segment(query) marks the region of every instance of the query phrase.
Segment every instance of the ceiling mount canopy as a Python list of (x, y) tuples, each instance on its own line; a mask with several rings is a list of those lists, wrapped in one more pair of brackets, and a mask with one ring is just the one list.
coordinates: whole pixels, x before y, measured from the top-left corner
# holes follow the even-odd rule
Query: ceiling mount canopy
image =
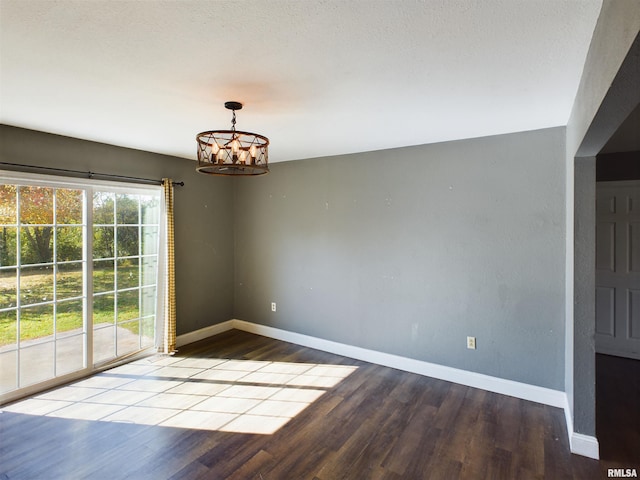
[(213, 175), (222, 175), (226, 176), (237, 175), (260, 175), (268, 173), (268, 149), (269, 141), (267, 137), (258, 134), (236, 130), (236, 111), (242, 109), (242, 102), (229, 101), (224, 103), (226, 108), (233, 111), (231, 130), (215, 130), (202, 132), (196, 135), (198, 146), (198, 164), (196, 168), (197, 172)]

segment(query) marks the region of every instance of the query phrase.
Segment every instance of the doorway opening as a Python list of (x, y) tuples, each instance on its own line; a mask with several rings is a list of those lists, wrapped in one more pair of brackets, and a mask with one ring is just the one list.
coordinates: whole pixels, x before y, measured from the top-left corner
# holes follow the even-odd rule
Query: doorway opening
[(596, 293), (595, 297), (596, 397), (596, 434), (599, 442), (601, 459), (627, 465), (634, 465), (638, 462), (637, 453), (640, 449), (640, 412), (637, 407), (640, 402), (640, 146), (634, 143), (635, 133), (631, 136), (624, 132), (640, 131), (640, 107), (637, 107), (618, 130), (596, 158)]

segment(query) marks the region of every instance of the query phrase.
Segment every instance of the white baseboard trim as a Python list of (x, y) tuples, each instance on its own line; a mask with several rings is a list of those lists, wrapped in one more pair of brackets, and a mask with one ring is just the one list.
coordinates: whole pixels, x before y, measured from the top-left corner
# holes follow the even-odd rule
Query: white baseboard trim
[(599, 458), (599, 444), (597, 438), (574, 432), (573, 425), (573, 420), (570, 405), (569, 407), (568, 399), (565, 394), (566, 401), (564, 407), (565, 418), (570, 447), (570, 451), (575, 454), (598, 460)]
[[(574, 432), (573, 427), (573, 417), (568, 398), (565, 393), (565, 404), (563, 408), (564, 410), (566, 426), (569, 440), (571, 447), (571, 439)], [(573, 449), (571, 450), (574, 454)]]
[(495, 377), (399, 356), (358, 347), (287, 331), (271, 327), (234, 319), (232, 322), (233, 328), (308, 347), (384, 366), (464, 385), (556, 407), (563, 408), (566, 402), (564, 392)]
[(599, 458), (599, 444), (597, 438), (573, 432), (569, 436), (571, 451), (572, 453), (598, 460)]
[(574, 432), (571, 412), (565, 392), (472, 372), (354, 346), (236, 319), (232, 319), (221, 323), (179, 336), (176, 342), (178, 347), (233, 329), (236, 329), (303, 346), (409, 372), (506, 395), (563, 409), (572, 453), (595, 459), (599, 459), (599, 446), (596, 438)]
[(184, 334), (176, 337), (176, 346), (177, 348), (224, 332), (234, 328), (233, 324), (234, 320), (227, 320), (227, 321)]

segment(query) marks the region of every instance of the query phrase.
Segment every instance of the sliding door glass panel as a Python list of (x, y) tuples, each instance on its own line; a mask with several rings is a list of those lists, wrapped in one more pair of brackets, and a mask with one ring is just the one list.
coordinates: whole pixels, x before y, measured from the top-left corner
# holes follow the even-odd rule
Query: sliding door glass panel
[(0, 227), (0, 268), (4, 266), (13, 266), (17, 265), (17, 227), (4, 225), (5, 226)]
[(94, 225), (98, 225), (102, 224), (111, 225), (115, 223), (114, 217), (115, 199), (115, 194), (111, 192), (97, 191), (93, 193), (92, 212), (93, 210), (93, 221)]
[(115, 303), (115, 297), (113, 293), (107, 294), (94, 295), (93, 302), (93, 321), (94, 329), (111, 326), (115, 325), (115, 316), (116, 312)]
[(55, 345), (53, 341), (30, 345), (30, 342), (21, 345), (19, 352), (19, 386), (24, 387), (52, 379), (55, 375), (54, 365)]
[(64, 189), (58, 189), (56, 192), (56, 223), (60, 225), (69, 224), (83, 224), (84, 190)]
[(18, 340), (17, 317), (18, 287), (17, 278), (17, 189), (15, 185), (0, 185), (0, 394), (14, 390), (18, 388), (17, 375), (17, 358)]
[(118, 291), (117, 294), (117, 317), (118, 323), (139, 318), (139, 289), (132, 289), (134, 290)]
[(115, 341), (116, 337), (115, 330), (115, 325), (107, 326), (104, 325), (99, 328), (95, 328), (93, 334), (93, 358), (95, 364), (101, 364), (113, 360), (115, 357)]
[(153, 346), (155, 341), (155, 317), (147, 317), (140, 320), (141, 335), (141, 339), (142, 347), (145, 348)]
[(159, 237), (160, 239), (159, 225), (161, 213), (160, 195), (150, 196), (141, 196), (142, 225), (141, 230), (141, 247), (140, 282), (141, 286), (140, 297), (140, 307), (141, 341), (144, 346), (154, 345), (155, 339), (156, 312), (157, 300), (158, 267)]
[(4, 268), (0, 267), (0, 311), (7, 308), (15, 308), (17, 305), (17, 269), (14, 267), (10, 267)]
[(95, 226), (94, 224), (93, 231), (93, 259), (113, 259), (115, 256), (114, 244), (115, 246), (115, 230), (113, 225), (105, 225)]
[(62, 301), (56, 304), (56, 371), (57, 375), (73, 372), (84, 368), (85, 364), (85, 336), (83, 299)]
[(129, 257), (138, 255), (139, 251), (139, 230), (137, 226), (118, 226), (116, 233), (117, 257)]
[(83, 266), (84, 266), (83, 262), (66, 262), (64, 263), (59, 263), (56, 267), (56, 299), (61, 300), (83, 296)]
[[(39, 305), (22, 307), (19, 311), (20, 347), (24, 347), (44, 341), (53, 341), (54, 324), (53, 307), (52, 303)], [(46, 360), (52, 361), (54, 359), (50, 358)]]
[(116, 317), (115, 290), (115, 220), (116, 196), (114, 192), (94, 191), (92, 201), (93, 223), (93, 328), (93, 358), (94, 364), (113, 360), (116, 356), (116, 342), (115, 321)]
[(0, 223), (4, 225), (13, 225), (17, 224), (17, 190), (15, 185), (2, 184), (0, 187)]
[(0, 352), (5, 351), (17, 349), (17, 314), (16, 310), (10, 310), (6, 311), (0, 312)]
[(145, 346), (150, 346), (154, 344), (155, 336), (156, 315), (157, 293), (157, 288), (155, 284), (151, 286), (142, 288), (140, 292), (140, 306), (141, 338), (142, 344)]
[(157, 255), (153, 255), (149, 256), (145, 256), (141, 258), (141, 286), (151, 286), (157, 284), (157, 274), (158, 262)]
[(94, 293), (114, 292), (115, 288), (115, 274), (114, 267), (115, 263), (114, 260), (97, 260), (93, 262), (93, 289)]
[[(85, 200), (85, 191), (81, 189), (57, 189), (55, 197), (55, 221), (57, 226), (54, 239), (56, 279), (55, 302), (56, 359), (55, 370), (58, 376), (87, 368), (87, 333), (88, 325), (85, 308), (86, 291), (85, 286), (86, 270), (85, 247), (86, 243)], [(65, 280), (62, 285), (58, 285), (58, 278)]]
[[(8, 322), (4, 322), (0, 331), (0, 353), (9, 363), (2, 362), (2, 381), (10, 383), (1, 387), (2, 393), (30, 386), (86, 367), (86, 330), (84, 301), (85, 265), (84, 253), (86, 225), (84, 221), (85, 193), (83, 189), (54, 187), (45, 185), (4, 185), (0, 186), (0, 218), (3, 223), (0, 227), (0, 313), (3, 319), (12, 318), (15, 326), (8, 329)], [(15, 343), (8, 339), (15, 335)]]
[(56, 375), (62, 375), (80, 370), (84, 368), (84, 351), (85, 339), (82, 333), (62, 338), (58, 338), (56, 342)]
[(120, 225), (137, 225), (139, 222), (139, 195), (118, 194), (116, 197), (116, 223)]
[(123, 355), (140, 348), (139, 308), (139, 289), (118, 291), (116, 296), (118, 308), (117, 319), (117, 350), (119, 355)]
[(27, 265), (31, 264), (42, 265), (48, 265), (52, 264), (53, 258), (53, 244), (54, 242), (52, 225), (32, 225), (22, 224), (19, 229), (20, 231), (20, 265)]
[(19, 216), (21, 224), (52, 224), (54, 217), (54, 188), (39, 186), (19, 186)]
[(80, 334), (84, 332), (83, 299), (78, 300), (62, 301), (56, 304), (56, 329), (57, 339)]
[[(153, 194), (96, 192), (94, 194), (94, 247), (94, 350), (101, 353), (94, 357), (96, 363), (122, 356), (153, 345), (155, 341), (157, 266), (159, 235), (160, 197), (159, 192)], [(113, 323), (107, 326), (106, 317), (113, 318)]]
[(54, 270), (51, 264), (47, 265), (27, 266), (20, 268), (20, 281), (19, 285), (20, 291), (19, 299), (22, 306), (53, 301), (54, 287)]
[(6, 393), (18, 389), (17, 373), (18, 369), (18, 353), (17, 349), (9, 350), (0, 346), (0, 394)]
[(149, 225), (155, 225), (159, 224), (160, 216), (160, 199), (159, 195), (140, 195), (141, 210), (142, 218), (142, 223)]
[(158, 227), (154, 226), (146, 226), (142, 228), (142, 255), (157, 255), (158, 251), (157, 250), (158, 245), (156, 240), (158, 236)]
[(138, 262), (140, 260), (136, 257), (129, 257), (131, 258), (118, 259), (117, 264), (117, 286), (119, 290), (138, 287), (140, 282), (139, 274), (140, 275)]
[(17, 335), (17, 311), (14, 309), (10, 310), (0, 311), (0, 393), (8, 392), (17, 388), (17, 348), (18, 344)]
[(83, 257), (83, 232), (84, 228), (81, 226), (65, 226), (56, 228), (56, 235), (55, 239), (56, 247), (56, 261), (59, 262), (82, 261)]
[(115, 358), (116, 354), (115, 341), (116, 337), (115, 332), (115, 317), (116, 313), (115, 302), (115, 294), (106, 294), (94, 295), (93, 300), (93, 353), (94, 363), (101, 363)]
[(117, 350), (119, 355), (125, 355), (140, 349), (139, 334), (139, 320), (128, 322), (122, 322), (118, 324), (117, 333)]

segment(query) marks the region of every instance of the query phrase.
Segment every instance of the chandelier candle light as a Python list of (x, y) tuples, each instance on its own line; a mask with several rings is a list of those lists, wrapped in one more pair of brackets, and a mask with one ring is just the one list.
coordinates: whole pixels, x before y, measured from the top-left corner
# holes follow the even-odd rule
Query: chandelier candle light
[(233, 112), (231, 130), (221, 130), (200, 132), (196, 137), (198, 145), (198, 164), (196, 170), (202, 173), (214, 175), (260, 175), (268, 173), (268, 149), (269, 141), (267, 137), (258, 134), (236, 130), (236, 111), (242, 109), (243, 104), (233, 101), (225, 102), (225, 107)]

